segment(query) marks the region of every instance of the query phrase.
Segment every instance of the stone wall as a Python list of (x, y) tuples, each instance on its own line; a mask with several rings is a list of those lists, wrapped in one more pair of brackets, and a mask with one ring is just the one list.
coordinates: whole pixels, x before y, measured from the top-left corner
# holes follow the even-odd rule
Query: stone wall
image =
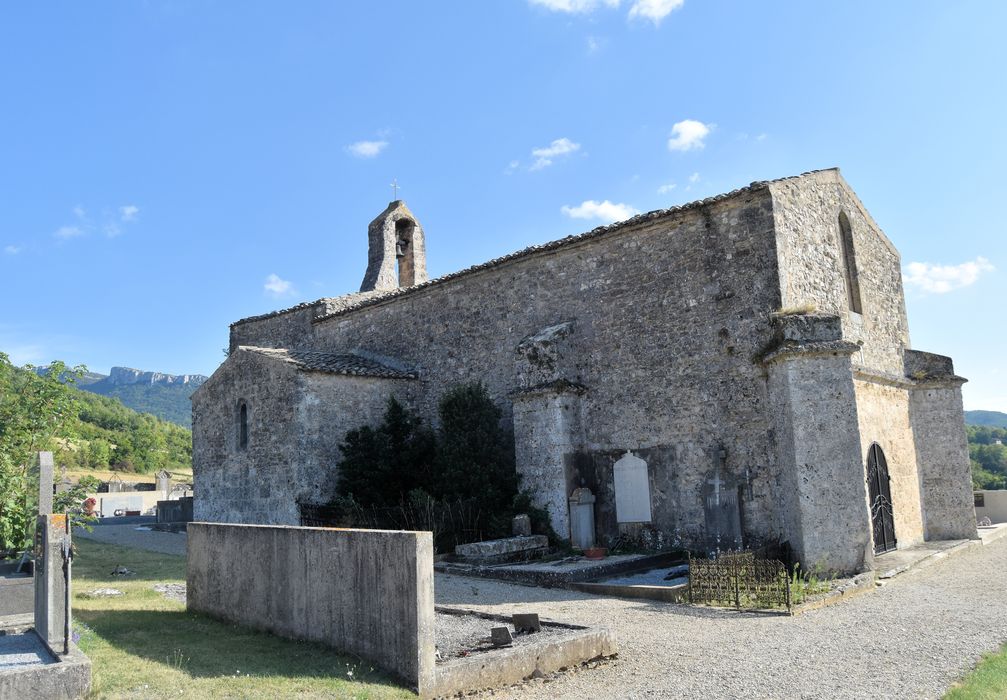
[[(587, 486), (598, 495), (596, 510), (601, 544), (608, 544), (626, 530), (615, 514), (613, 467), (627, 453), (646, 462), (653, 522), (632, 524), (667, 543), (706, 546), (734, 523), (743, 525), (746, 545), (791, 538), (812, 561), (835, 545), (835, 570), (851, 570), (870, 564), (870, 522), (866, 515), (864, 456), (869, 440), (886, 440), (897, 463), (897, 525), (902, 543), (919, 541), (921, 516), (929, 523), (926, 481), (922, 485), (923, 513), (914, 504), (910, 463), (928, 461), (934, 511), (961, 520), (959, 485), (940, 486), (939, 464), (953, 463), (957, 480), (962, 455), (947, 428), (954, 406), (938, 407), (864, 380), (854, 386), (853, 374), (905, 381), (904, 351), (909, 341), (898, 253), (836, 171), (822, 171), (750, 188), (541, 246), (412, 288), (348, 295), (233, 325), (231, 343), (337, 352), (361, 351), (398, 359), (418, 372), (418, 381), (305, 389), (307, 380), (298, 380), (291, 399), (268, 405), (296, 407), (289, 424), (309, 436), (294, 445), (279, 440), (308, 470), (292, 477), (312, 483), (315, 494), (332, 492), (339, 443), (348, 429), (377, 419), (388, 394), (396, 394), (436, 426), (438, 400), (454, 385), (481, 381), (514, 425), (519, 471), (540, 505), (549, 506), (560, 534), (566, 534), (566, 499), (573, 488)], [(863, 313), (850, 310), (839, 221), (840, 213), (849, 219)], [(916, 418), (949, 436), (935, 457), (924, 457)], [(710, 496), (723, 491), (740, 502), (740, 514), (712, 513)], [(770, 314), (811, 306), (818, 312), (774, 327)], [(212, 435), (199, 435), (197, 454), (216, 454)], [(269, 382), (236, 375), (221, 382)]]
[(860, 571), (872, 566), (871, 532), (863, 464), (861, 460), (857, 412), (849, 355), (851, 351), (837, 348), (835, 352), (795, 351), (778, 356), (769, 364), (770, 386), (774, 402), (779, 446), (780, 485), (787, 495), (790, 539), (795, 554), (806, 572), (818, 567), (830, 572), (847, 573)]
[[(391, 395), (399, 395), (406, 404), (410, 401), (409, 381), (299, 371), (289, 364), (238, 349), (193, 396), (194, 515), (196, 519), (238, 523), (299, 524), (298, 502), (326, 503), (335, 495), (338, 475), (339, 446), (348, 430), (380, 421)], [(248, 444), (243, 450), (237, 445), (237, 407), (243, 399), (248, 409)]]
[[(853, 358), (854, 364), (901, 376), (903, 372), (903, 349), (909, 346), (909, 332), (904, 300), (899, 254), (837, 171), (824, 171), (769, 184), (774, 202), (782, 304), (784, 308), (814, 307), (818, 312), (837, 314), (841, 317), (845, 340), (862, 343), (862, 349)], [(840, 237), (839, 213), (845, 213), (851, 224), (863, 314), (853, 313), (849, 308)]]
[(897, 386), (880, 378), (858, 373), (855, 384), (859, 424), (861, 459), (866, 468), (867, 453), (872, 443), (877, 443), (884, 453), (889, 471), (895, 532), (898, 547), (902, 548), (921, 543), (924, 539), (921, 505), (920, 483), (915, 442), (911, 422), (909, 393), (904, 382)]
[(321, 642), (365, 659), (395, 674), (425, 696), (435, 683), (433, 556), (432, 534), (428, 532), (414, 532), (190, 523), (188, 527), (187, 584), (187, 609), (289, 638)]
[[(565, 322), (573, 322), (555, 378), (584, 387), (581, 412), (585, 454), (651, 449), (660, 461), (649, 465), (654, 475), (654, 523), (667, 533), (691, 531), (704, 517), (701, 493), (705, 481), (718, 465), (715, 456), (723, 446), (728, 454), (725, 469), (750, 486), (744, 505), (747, 528), (759, 538), (779, 536), (763, 370), (751, 361), (770, 338), (768, 314), (779, 306), (771, 199), (764, 188), (731, 198), (660, 216), (571, 243), (401, 293), (396, 296), (316, 323), (315, 347), (333, 351), (356, 347), (396, 357), (418, 368), (425, 387), (415, 405), (434, 424), (438, 399), (453, 385), (481, 380), (508, 416), (512, 414), (511, 393), (520, 386), (519, 375), (536, 376), (518, 348), (524, 340)], [(563, 474), (574, 455), (551, 455), (535, 468), (551, 464)], [(569, 495), (549, 492), (541, 502), (556, 507)], [(563, 435), (545, 438), (554, 445), (575, 442)], [(524, 413), (520, 429), (533, 417)], [(519, 452), (525, 436), (516, 434)]]
[(978, 538), (971, 480), (971, 467), (968, 450), (961, 391), (965, 379), (955, 376), (951, 358), (915, 351), (906, 351), (906, 367), (916, 382), (910, 393), (910, 414), (913, 426), (922, 499), (922, 515), (927, 539), (973, 539)]

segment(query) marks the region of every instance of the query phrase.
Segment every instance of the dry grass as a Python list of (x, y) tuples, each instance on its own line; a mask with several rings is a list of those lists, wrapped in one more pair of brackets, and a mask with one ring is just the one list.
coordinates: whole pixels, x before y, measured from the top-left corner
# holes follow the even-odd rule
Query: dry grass
[[(85, 469), (81, 470), (67, 470), (67, 476), (76, 483), (81, 477), (91, 476), (103, 481), (108, 481), (115, 475), (127, 482), (147, 482), (154, 483), (156, 479), (155, 473), (141, 473), (119, 472), (108, 470), (98, 470)], [(192, 476), (191, 468), (187, 471), (179, 470), (172, 470), (172, 481), (176, 483), (182, 481), (191, 482)], [(57, 471), (57, 478), (62, 478), (62, 471)]]
[[(185, 558), (78, 539), (74, 568), (74, 602), (75, 628), (80, 634), (79, 646), (93, 661), (93, 698), (200, 698), (223, 697), (258, 698), (395, 698), (416, 697), (369, 664), (317, 644), (283, 639), (187, 612), (183, 604), (168, 599), (152, 589), (155, 583), (184, 583)], [(116, 588), (126, 595), (111, 598), (90, 596), (88, 592), (100, 588)], [(115, 566), (124, 566), (136, 573), (128, 577), (110, 576)]]

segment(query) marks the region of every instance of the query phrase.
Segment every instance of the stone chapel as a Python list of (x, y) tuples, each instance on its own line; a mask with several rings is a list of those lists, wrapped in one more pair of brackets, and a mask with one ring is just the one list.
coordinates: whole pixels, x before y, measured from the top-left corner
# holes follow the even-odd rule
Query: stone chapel
[(195, 519), (218, 522), (300, 524), (302, 507), (334, 498), (340, 443), (349, 429), (379, 422), (391, 395), (436, 425), (438, 399), (454, 385), (481, 380), (512, 422), (521, 485), (548, 509), (556, 532), (570, 534), (569, 499), (581, 487), (593, 493), (597, 540), (605, 545), (624, 533), (644, 533), (667, 545), (725, 549), (787, 542), (804, 567), (849, 572), (870, 569), (877, 554), (929, 540), (977, 537), (959, 377), (950, 358), (911, 349), (898, 252), (838, 172), (831, 169), (751, 185), (727, 194), (646, 214), (515, 253), (429, 281), (423, 228), (403, 201), (394, 201), (368, 226), (368, 266), (359, 292), (314, 301), (231, 324), (229, 357), (192, 396)]

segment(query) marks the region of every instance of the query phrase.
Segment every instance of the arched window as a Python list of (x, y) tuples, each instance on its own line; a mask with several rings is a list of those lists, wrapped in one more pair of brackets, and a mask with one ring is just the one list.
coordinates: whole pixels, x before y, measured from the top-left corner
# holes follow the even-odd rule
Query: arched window
[(236, 422), (237, 430), (237, 446), (239, 450), (243, 450), (247, 447), (248, 439), (248, 411), (246, 402), (240, 399), (237, 410), (237, 418)]
[(848, 218), (845, 213), (841, 211), (839, 219), (841, 254), (847, 293), (849, 309), (858, 314), (862, 314), (862, 306), (857, 269), (852, 229)]

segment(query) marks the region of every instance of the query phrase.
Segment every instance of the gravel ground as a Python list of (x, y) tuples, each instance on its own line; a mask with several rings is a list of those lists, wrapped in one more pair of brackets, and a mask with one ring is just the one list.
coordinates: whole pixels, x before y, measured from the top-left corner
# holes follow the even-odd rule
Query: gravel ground
[(795, 617), (759, 615), (638, 600), (618, 600), (556, 589), (544, 589), (445, 575), (435, 578), (437, 604), (456, 605), (495, 613), (538, 612), (543, 618), (579, 624), (608, 626), (615, 634), (621, 651), (615, 660), (495, 691), (495, 698), (936, 698), (976, 663), (984, 652), (996, 650), (1007, 634), (1007, 537), (985, 547), (973, 547), (931, 565), (908, 572), (886, 582), (882, 588), (838, 604)]
[(185, 533), (175, 533), (155, 531), (147, 529), (137, 529), (140, 525), (129, 524), (125, 525), (95, 525), (90, 533), (80, 528), (75, 528), (73, 533), (74, 537), (87, 539), (163, 553), (182, 556), (186, 555), (187, 538)]

